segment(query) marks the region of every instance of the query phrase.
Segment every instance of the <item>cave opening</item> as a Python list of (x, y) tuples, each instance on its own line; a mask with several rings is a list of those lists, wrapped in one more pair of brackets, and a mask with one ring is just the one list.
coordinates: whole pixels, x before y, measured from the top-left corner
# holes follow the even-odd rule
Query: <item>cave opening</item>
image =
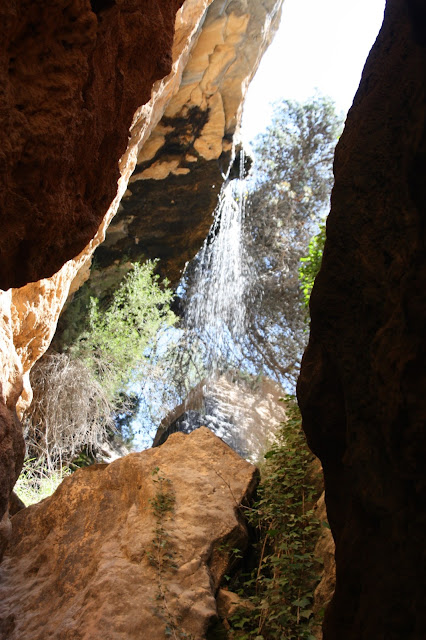
[[(45, 261), (26, 231), (26, 214), (34, 203), (34, 224), (48, 231), (46, 255), (74, 240), (78, 249), (83, 218), (95, 229), (97, 222), (89, 201), (110, 202), (118, 172), (106, 179), (99, 167), (120, 166), (122, 177), (104, 244), (90, 257), (106, 229), (102, 227), (87, 249), (54, 276), (1, 292), (0, 358), (2, 367), (0, 498), (6, 511), (0, 526), (1, 576), (0, 637), (11, 640), (28, 635), (34, 612), (46, 620), (36, 639), (55, 632), (42, 604), (60, 613), (59, 630), (81, 628), (100, 610), (94, 640), (124, 628), (129, 638), (137, 627), (159, 637), (295, 638), (417, 640), (424, 636), (422, 552), (424, 538), (422, 369), (425, 316), (422, 299), (424, 228), (424, 13), (419, 3), (388, 0), (385, 22), (367, 62), (342, 134), (342, 121), (357, 86), (362, 66), (350, 75), (351, 58), (340, 55), (343, 40), (364, 42), (364, 59), (381, 20), (384, 2), (305, 4), (301, 9), (289, 0), (283, 10), (285, 36), (279, 31), (264, 60), (276, 58), (269, 72), (252, 80), (240, 129), (243, 94), (264, 49), (277, 27), (281, 1), (259, 3), (214, 1), (189, 29), (185, 3), (151, 3), (155, 51), (143, 34), (140, 2), (91, 1), (91, 8), (99, 17), (114, 5), (122, 23), (103, 58), (87, 22), (78, 20), (78, 2), (53, 21), (35, 5), (21, 30), (15, 29), (16, 6), (6, 15), (5, 30), (24, 39), (28, 62), (22, 64), (19, 42), (11, 45), (9, 88), (13, 155), (4, 144), (5, 201), (12, 214), (1, 241), (18, 259), (4, 270), (4, 282), (22, 282)], [(58, 211), (72, 210), (67, 237), (55, 239), (56, 225), (43, 220), (43, 205), (54, 202)], [(27, 458), (16, 488), (33, 486), (37, 504), (26, 508), (11, 492), (23, 463), (23, 439), (15, 404), (27, 439)], [(86, 69), (100, 100), (72, 110), (84, 88), (75, 70)], [(130, 98), (118, 157), (104, 158), (119, 132), (112, 120)], [(172, 74), (141, 87), (136, 56), (149, 76), (157, 58)], [(88, 163), (90, 176), (79, 175), (76, 165), (63, 176), (60, 170), (73, 154)], [(37, 45), (45, 20), (55, 33), (55, 43)], [(58, 485), (58, 490), (41, 503), (46, 478)], [(105, 617), (95, 593), (120, 613)], [(38, 144), (45, 177), (31, 165)], [(79, 49), (71, 45), (70, 32), (81, 28)], [(325, 68), (339, 87), (331, 98)], [(31, 72), (48, 61), (34, 87)], [(269, 109), (258, 101), (268, 96), (275, 104)], [(307, 447), (303, 429), (324, 470)], [(329, 15), (323, 31), (318, 13)], [(312, 73), (317, 89), (304, 83)], [(46, 197), (41, 207), (33, 188)], [(6, 159), (20, 162), (9, 172)], [(46, 122), (53, 141), (43, 138)]]

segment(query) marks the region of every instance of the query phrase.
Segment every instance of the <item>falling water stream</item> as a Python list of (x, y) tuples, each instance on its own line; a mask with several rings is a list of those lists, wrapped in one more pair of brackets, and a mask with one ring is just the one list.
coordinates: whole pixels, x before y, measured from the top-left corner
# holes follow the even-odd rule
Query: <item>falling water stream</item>
[(245, 324), (245, 293), (247, 282), (247, 272), (244, 265), (244, 252), (242, 234), (242, 228), (245, 212), (246, 191), (244, 177), (244, 152), (240, 151), (240, 177), (224, 184), (219, 197), (219, 201), (214, 214), (214, 220), (209, 234), (200, 252), (191, 296), (187, 307), (186, 320), (187, 328), (204, 337), (206, 353), (206, 365), (209, 375), (218, 368), (218, 364), (230, 341), (236, 345), (244, 332)]
[(191, 389), (187, 397), (164, 417), (154, 438), (153, 447), (162, 444), (172, 432), (179, 431), (187, 433), (202, 425), (206, 426), (244, 457), (255, 459), (263, 445), (259, 445), (264, 429), (255, 422), (260, 418), (250, 414), (250, 406), (258, 406), (263, 400), (261, 396), (257, 396), (245, 378), (239, 377), (238, 364), (242, 360), (240, 345), (246, 333), (246, 309), (247, 293), (253, 273), (249, 269), (244, 247), (243, 228), (247, 189), (244, 177), (245, 169), (245, 157), (241, 150), (239, 157), (239, 178), (227, 180), (221, 190), (210, 231), (195, 261), (195, 270), (187, 275), (188, 299), (185, 313), (183, 335), (183, 349), (201, 359), (193, 362), (193, 369), (185, 363), (181, 369), (179, 355), (173, 366), (180, 374), (186, 376), (185, 385)]
[(244, 154), (241, 150), (239, 160), (239, 178), (225, 182), (221, 191), (210, 232), (197, 258), (197, 264), (190, 288), (185, 320), (186, 331), (196, 337), (203, 353), (204, 378), (192, 391), (175, 413), (171, 422), (166, 418), (165, 430), (157, 432), (155, 446), (162, 443), (172, 431), (189, 432), (204, 424), (243, 456), (248, 456), (253, 448), (251, 441), (242, 433), (249, 422), (236, 401), (242, 390), (233, 389), (233, 383), (228, 379), (220, 378), (224, 370), (232, 364), (232, 353), (238, 352), (238, 345), (245, 332), (246, 308), (246, 294), (249, 273), (246, 264), (243, 239), (243, 225), (245, 213), (246, 187), (244, 176)]

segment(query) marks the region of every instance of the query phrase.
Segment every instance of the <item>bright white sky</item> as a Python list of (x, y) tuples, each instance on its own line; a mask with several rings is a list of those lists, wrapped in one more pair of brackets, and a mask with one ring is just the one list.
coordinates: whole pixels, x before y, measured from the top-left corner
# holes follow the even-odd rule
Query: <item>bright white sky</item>
[(346, 113), (350, 107), (359, 83), (365, 61), (382, 23), (385, 4), (385, 0), (284, 0), (281, 24), (273, 42), (265, 54), (249, 89), (245, 104), (243, 122), (243, 134), (245, 139), (250, 140), (268, 125), (271, 113), (270, 103), (281, 98), (303, 100), (314, 94), (316, 88), (336, 102), (337, 110)]

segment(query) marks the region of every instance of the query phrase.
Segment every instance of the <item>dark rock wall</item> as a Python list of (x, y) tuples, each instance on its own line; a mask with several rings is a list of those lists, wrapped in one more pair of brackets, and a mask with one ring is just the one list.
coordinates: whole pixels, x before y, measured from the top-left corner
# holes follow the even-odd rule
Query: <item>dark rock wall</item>
[(11, 493), (21, 470), (24, 458), (25, 447), (21, 424), (19, 422), (15, 411), (4, 405), (0, 401), (0, 513), (0, 561), (10, 533), (8, 526), (2, 527), (1, 522), (3, 515), (7, 513)]
[[(130, 185), (133, 197), (123, 199), (113, 222), (112, 232), (106, 235), (106, 239), (95, 252), (90, 284), (97, 290), (104, 287), (106, 270), (119, 262), (143, 262), (148, 258), (160, 258), (161, 275), (168, 278), (175, 286), (178, 282), (186, 262), (192, 259), (206, 237), (213, 220), (213, 214), (223, 180), (219, 162), (200, 159), (187, 175), (171, 175), (165, 180), (150, 179), (136, 182)], [(112, 233), (117, 228), (123, 229), (123, 233)]]
[(74, 0), (52, 0), (48, 3), (29, 0), (3, 0), (0, 5), (0, 222), (2, 231), (0, 241), (0, 288), (17, 287), (53, 274), (68, 260), (76, 256), (94, 236), (117, 191), (118, 161), (126, 149), (130, 127), (135, 110), (149, 100), (153, 82), (170, 72), (175, 14), (184, 0)]
[(365, 67), (360, 86), (336, 152), (335, 179), (323, 263), (311, 297), (311, 337), (303, 361), (298, 391), (305, 429), (312, 449), (320, 458), (324, 468), (328, 516), (336, 544), (337, 584), (334, 598), (324, 618), (324, 640), (419, 640), (426, 637), (426, 611), (424, 605), (426, 581), (426, 432), (425, 428), (426, 412), (426, 196), (426, 10), (424, 2), (388, 0), (384, 24)]

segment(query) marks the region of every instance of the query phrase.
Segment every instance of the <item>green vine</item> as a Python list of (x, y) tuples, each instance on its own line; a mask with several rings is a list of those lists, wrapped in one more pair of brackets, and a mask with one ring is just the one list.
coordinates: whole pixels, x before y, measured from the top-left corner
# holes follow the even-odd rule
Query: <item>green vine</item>
[(320, 532), (320, 525), (313, 512), (313, 506), (318, 496), (318, 490), (309, 471), (313, 456), (309, 450), (302, 430), (300, 413), (294, 397), (288, 396), (285, 400), (288, 418), (282, 425), (277, 441), (266, 455), (266, 462), (263, 468), (258, 500), (247, 517), (259, 534), (257, 549), (258, 562), (256, 568), (242, 579), (239, 594), (250, 601), (255, 608), (249, 612), (241, 610), (229, 621), (231, 625), (230, 638), (241, 640), (315, 640), (312, 631), (314, 621), (312, 613), (313, 592), (319, 579), (314, 551)]
[(153, 532), (153, 539), (147, 554), (149, 562), (156, 570), (156, 579), (157, 585), (155, 614), (165, 623), (165, 638), (173, 638), (173, 640), (192, 640), (192, 636), (179, 627), (180, 620), (174, 615), (169, 606), (169, 594), (167, 586), (167, 580), (178, 568), (175, 558), (174, 546), (166, 527), (167, 521), (173, 516), (175, 505), (175, 496), (171, 480), (162, 474), (158, 466), (152, 471), (153, 481), (156, 486), (155, 496), (149, 501), (155, 520), (155, 526)]
[(312, 237), (309, 244), (307, 256), (300, 260), (301, 264), (299, 270), (299, 277), (305, 306), (309, 308), (309, 302), (315, 279), (320, 269), (322, 260), (323, 252), (326, 236), (326, 227), (325, 222), (320, 226), (318, 234)]

